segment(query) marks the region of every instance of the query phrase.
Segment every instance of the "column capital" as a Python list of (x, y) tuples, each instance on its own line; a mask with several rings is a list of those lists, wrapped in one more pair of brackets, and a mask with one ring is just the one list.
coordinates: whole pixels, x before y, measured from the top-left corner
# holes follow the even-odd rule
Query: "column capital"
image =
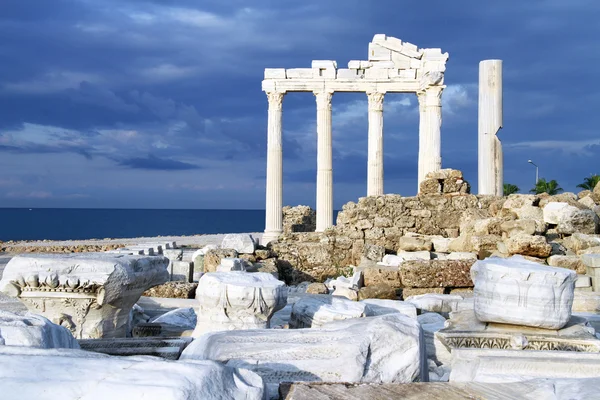
[(373, 91), (374, 92), (366, 92), (368, 99), (368, 109), (371, 111), (383, 111), (383, 103), (385, 94), (386, 93)]
[(420, 105), (429, 106), (434, 106), (441, 107), (441, 98), (443, 90), (446, 87), (442, 85), (443, 86), (430, 86), (417, 93)]
[(314, 96), (316, 97), (317, 109), (326, 109), (331, 110), (331, 104), (333, 93), (332, 91), (322, 90), (324, 91), (313, 91)]
[(269, 91), (271, 92), (266, 92), (270, 109), (277, 110), (281, 110), (282, 108), (282, 103), (285, 92), (279, 92)]

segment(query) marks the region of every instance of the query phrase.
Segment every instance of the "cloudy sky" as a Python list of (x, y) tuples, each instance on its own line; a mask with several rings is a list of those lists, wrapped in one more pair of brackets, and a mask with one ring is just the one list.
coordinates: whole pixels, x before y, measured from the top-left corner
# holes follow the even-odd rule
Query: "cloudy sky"
[[(564, 189), (572, 191), (589, 173), (600, 173), (600, 89), (592, 83), (598, 79), (600, 26), (597, 22), (600, 6), (597, 0), (545, 0), (486, 2), (477, 0), (429, 1), (286, 0), (0, 0), (0, 207), (242, 208), (264, 209), (267, 100), (260, 88), (264, 67), (308, 68), (312, 59), (334, 59), (343, 67), (352, 59), (366, 59), (368, 43), (376, 32), (394, 36), (422, 47), (439, 47), (449, 53), (443, 102), (442, 151), (443, 167), (461, 169), (477, 191), (477, 88), (479, 60), (495, 58), (504, 60), (504, 129), (499, 134), (504, 146), (506, 180), (527, 192), (535, 181), (535, 168), (526, 162), (531, 159), (540, 166), (540, 177), (557, 180)], [(333, 117), (335, 208), (366, 194), (367, 108), (365, 94), (334, 94)], [(315, 100), (311, 93), (290, 93), (284, 98), (284, 204), (314, 204), (316, 167)], [(415, 195), (417, 171), (418, 115), (416, 95), (388, 94), (385, 99), (385, 192)]]

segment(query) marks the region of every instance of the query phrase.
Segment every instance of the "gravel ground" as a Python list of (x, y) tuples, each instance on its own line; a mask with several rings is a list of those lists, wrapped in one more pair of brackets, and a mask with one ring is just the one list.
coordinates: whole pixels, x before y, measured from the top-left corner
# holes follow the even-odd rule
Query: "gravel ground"
[[(133, 238), (107, 239), (74, 240), (54, 241), (45, 240), (41, 241), (31, 241), (5, 242), (4, 245), (29, 247), (40, 246), (46, 247), (49, 246), (66, 246), (89, 245), (100, 245), (117, 244), (132, 245), (162, 242), (170, 242), (175, 241), (178, 246), (202, 247), (209, 244), (220, 244), (225, 234), (213, 234), (211, 235), (177, 236), (143, 237)], [(251, 232), (253, 238), (261, 240), (263, 232)]]

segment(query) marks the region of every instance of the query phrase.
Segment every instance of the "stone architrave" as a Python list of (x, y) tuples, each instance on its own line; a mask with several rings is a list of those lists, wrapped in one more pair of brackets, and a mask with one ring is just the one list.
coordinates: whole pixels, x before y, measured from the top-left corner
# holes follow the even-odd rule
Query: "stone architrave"
[(211, 361), (179, 362), (164, 361), (157, 358), (125, 357), (116, 357), (87, 351), (70, 349), (40, 349), (12, 346), (0, 346), (0, 379), (2, 390), (1, 398), (6, 400), (29, 399), (54, 399), (69, 400), (88, 399), (92, 400), (103, 399), (217, 400), (226, 398), (236, 400), (264, 400), (264, 385), (259, 375), (246, 369), (236, 369)]
[(218, 332), (206, 334), (195, 340), (183, 351), (180, 360), (212, 360), (221, 362), (228, 366), (253, 370), (262, 377), (266, 385), (269, 400), (279, 398), (277, 392), (279, 383), (293, 381), (407, 383), (419, 378), (423, 381), (427, 380), (426, 369), (422, 370), (424, 351), (419, 323), (414, 319), (398, 313), (377, 317), (363, 318), (340, 321), (319, 329), (270, 329)]
[(197, 323), (192, 336), (198, 337), (207, 332), (240, 329), (255, 329), (268, 328), (270, 319), (273, 313), (283, 308), (287, 301), (287, 289), (284, 283), (276, 279), (269, 273), (251, 273), (232, 271), (234, 272), (217, 272), (204, 274), (200, 280), (196, 292), (196, 298), (198, 302)]
[(165, 256), (143, 256), (100, 253), (83, 254), (53, 255), (47, 254), (14, 256), (6, 266), (0, 284), (0, 290), (10, 296), (19, 298), (31, 312), (43, 315), (51, 321), (68, 328), (76, 339), (126, 337), (130, 310), (145, 290), (168, 281), (169, 275), (168, 268), (169, 261)]
[(484, 322), (495, 322), (529, 326), (550, 329), (560, 329), (570, 320), (573, 300), (575, 282), (577, 278), (575, 271), (541, 265), (518, 256), (507, 258), (490, 258), (476, 262), (471, 269), (471, 276), (474, 283), (474, 307), (477, 318)]
[[(485, 349), (454, 349), (452, 353), (453, 357), (450, 382), (486, 382), (493, 383), (525, 381), (538, 378), (597, 378), (600, 374), (600, 353), (587, 353), (567, 351), (532, 351)], [(574, 399), (579, 397), (569, 397)]]
[(478, 141), (478, 184), (479, 194), (503, 196), (503, 159), (502, 144), (498, 138), (498, 134), (503, 125), (503, 103), (502, 80), (502, 60), (484, 60), (479, 63), (479, 84)]
[(0, 310), (0, 345), (15, 346), (21, 346), (41, 348), (70, 348), (79, 349), (79, 345), (69, 330), (53, 323), (43, 316), (30, 313), (24, 315), (20, 315), (10, 312)]
[(317, 183), (316, 192), (316, 231), (321, 232), (333, 225), (333, 182), (332, 159), (332, 140), (331, 103), (333, 91), (315, 91), (314, 94), (316, 98), (317, 110), (317, 175), (316, 179)]
[(283, 203), (282, 197), (283, 191), (283, 166), (282, 143), (282, 103), (285, 92), (268, 91), (267, 95), (269, 107), (268, 116), (267, 168), (266, 171), (266, 205), (265, 230), (262, 240), (262, 244), (266, 245), (271, 241), (276, 240), (283, 231), (282, 211)]
[(291, 329), (320, 327), (327, 323), (334, 321), (355, 318), (366, 317), (365, 303), (350, 300), (340, 296), (320, 295), (305, 295), (293, 304), (289, 325)]
[(383, 162), (384, 157), (383, 142), (383, 113), (384, 93), (378, 92), (367, 92), (368, 100), (368, 157), (367, 180), (367, 196), (379, 196), (384, 194), (383, 184), (384, 172)]

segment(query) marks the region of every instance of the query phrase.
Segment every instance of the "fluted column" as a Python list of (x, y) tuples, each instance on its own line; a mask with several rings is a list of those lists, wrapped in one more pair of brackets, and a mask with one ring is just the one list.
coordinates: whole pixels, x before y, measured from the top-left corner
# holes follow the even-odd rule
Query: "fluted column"
[(441, 170), (441, 125), (442, 121), (441, 106), (441, 97), (444, 86), (430, 86), (423, 91), (419, 96), (420, 103), (423, 103), (424, 110), (420, 114), (421, 119), (419, 129), (419, 185), (425, 177), (430, 172)]
[(502, 60), (484, 60), (479, 63), (479, 95), (478, 118), (478, 194), (503, 196), (503, 163), (502, 146), (497, 134), (503, 125), (502, 92)]
[(383, 180), (384, 176), (383, 161), (384, 156), (383, 149), (383, 109), (384, 93), (376, 92), (367, 92), (368, 100), (368, 160), (367, 183), (367, 196), (374, 196), (383, 195)]
[(424, 140), (425, 136), (426, 121), (425, 114), (425, 92), (424, 91), (420, 92), (417, 92), (418, 103), (419, 107), (419, 134), (418, 157), (418, 174), (417, 193), (420, 189), (420, 184), (425, 178), (425, 174), (423, 164), (425, 156), (422, 154), (425, 150)]
[(331, 114), (331, 102), (333, 93), (326, 91), (315, 92), (317, 108), (317, 162), (316, 215), (316, 231), (321, 232), (333, 225), (333, 188), (332, 165), (332, 137)]
[(282, 217), (282, 194), (283, 190), (282, 173), (282, 102), (284, 93), (278, 92), (267, 92), (269, 106), (268, 113), (267, 161), (266, 182), (266, 206), (265, 229), (262, 241), (263, 246), (267, 244), (272, 240), (276, 240), (283, 230)]

